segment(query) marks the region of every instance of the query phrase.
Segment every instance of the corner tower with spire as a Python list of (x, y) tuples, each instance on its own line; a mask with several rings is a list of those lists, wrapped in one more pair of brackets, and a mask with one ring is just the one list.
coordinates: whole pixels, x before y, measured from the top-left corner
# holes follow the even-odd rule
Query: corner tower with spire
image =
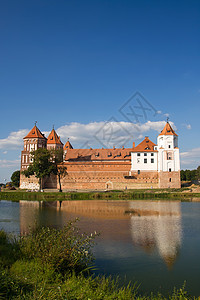
[(63, 149), (63, 144), (60, 139), (60, 135), (59, 137), (54, 129), (54, 126), (51, 132), (48, 137), (47, 142), (47, 148), (48, 150), (55, 149)]
[(157, 141), (158, 149), (158, 163), (159, 183), (159, 187), (162, 188), (179, 188), (181, 187), (180, 176), (180, 158), (178, 144), (178, 136), (173, 129), (167, 119), (167, 122), (164, 128), (158, 136)]
[(35, 124), (35, 125), (31, 130), (24, 138), (24, 148), (21, 155), (21, 170), (23, 170), (27, 169), (31, 161), (31, 152), (36, 150), (39, 148), (46, 148), (47, 142), (47, 138), (41, 132), (36, 125), (36, 121)]
[[(31, 130), (24, 138), (24, 148), (22, 152), (21, 153), (21, 163), (20, 184), (20, 188), (22, 189), (37, 190), (39, 189), (39, 185), (38, 180), (35, 176), (30, 176), (30, 178), (25, 177), (25, 175), (23, 175), (22, 171), (26, 170), (28, 167), (32, 162), (32, 157), (31, 152), (36, 150), (40, 148), (47, 148), (48, 150), (53, 149), (63, 149), (63, 144), (60, 139), (56, 132), (53, 128), (47, 139), (45, 136), (39, 129), (36, 125), (37, 122), (35, 122), (35, 125)], [(57, 179), (55, 179), (55, 183), (51, 185), (53, 186), (57, 186)], [(44, 183), (47, 185), (48, 181)]]

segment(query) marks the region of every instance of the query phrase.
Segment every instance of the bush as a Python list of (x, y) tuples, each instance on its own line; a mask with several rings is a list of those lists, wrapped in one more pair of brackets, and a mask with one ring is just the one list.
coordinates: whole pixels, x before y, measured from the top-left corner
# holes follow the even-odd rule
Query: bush
[(21, 238), (20, 243), (20, 247), (21, 253), (23, 258), (30, 259), (39, 259), (43, 265), (49, 265), (58, 272), (63, 274), (67, 271), (74, 271), (77, 273), (84, 270), (90, 268), (93, 260), (93, 256), (91, 250), (94, 243), (94, 238), (96, 234), (92, 234), (89, 236), (85, 234), (80, 234), (79, 229), (71, 222), (66, 226), (62, 229), (58, 229), (46, 227), (39, 228), (32, 232), (28, 235)]

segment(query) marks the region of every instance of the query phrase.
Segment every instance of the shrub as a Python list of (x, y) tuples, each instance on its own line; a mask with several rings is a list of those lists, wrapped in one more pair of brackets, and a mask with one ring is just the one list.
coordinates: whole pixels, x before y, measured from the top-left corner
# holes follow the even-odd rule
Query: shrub
[(93, 260), (93, 256), (91, 250), (94, 243), (94, 238), (96, 234), (92, 234), (89, 236), (85, 234), (80, 234), (79, 229), (71, 222), (66, 226), (62, 229), (58, 229), (46, 227), (38, 228), (34, 231), (33, 231), (28, 235), (21, 238), (20, 242), (20, 246), (21, 252), (23, 257), (27, 259), (39, 259), (43, 265), (47, 264), (49, 265), (58, 272), (63, 273), (67, 271), (74, 271), (77, 273), (84, 270), (90, 268)]

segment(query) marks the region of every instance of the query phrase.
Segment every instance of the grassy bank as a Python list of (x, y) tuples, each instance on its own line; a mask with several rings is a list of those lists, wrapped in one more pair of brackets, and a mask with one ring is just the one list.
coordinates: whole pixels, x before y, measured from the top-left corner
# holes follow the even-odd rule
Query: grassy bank
[(47, 228), (41, 228), (32, 233), (17, 240), (11, 238), (4, 232), (0, 230), (0, 299), (32, 299), (52, 300), (57, 299), (77, 300), (82, 299), (93, 300), (136, 299), (140, 300), (145, 299), (197, 299), (194, 297), (189, 297), (184, 289), (174, 290), (169, 296), (165, 297), (159, 294), (155, 295), (143, 296), (138, 294), (136, 285), (132, 284), (123, 287), (119, 287), (117, 281), (109, 277), (101, 276), (95, 277), (88, 271), (93, 259), (91, 251), (91, 247), (93, 243), (93, 236), (81, 235), (77, 229), (71, 222), (63, 229), (59, 230)]
[(121, 200), (146, 199), (169, 199), (174, 200), (178, 199), (181, 200), (181, 199), (185, 200), (190, 199), (193, 197), (200, 198), (200, 193), (188, 192), (188, 189), (171, 189), (170, 191), (166, 189), (167, 190), (141, 190), (119, 191), (87, 192), (65, 192), (61, 193), (51, 192), (36, 192), (14, 191), (4, 191), (0, 192), (0, 200), (38, 200), (42, 201), (69, 200), (87, 200), (100, 199)]

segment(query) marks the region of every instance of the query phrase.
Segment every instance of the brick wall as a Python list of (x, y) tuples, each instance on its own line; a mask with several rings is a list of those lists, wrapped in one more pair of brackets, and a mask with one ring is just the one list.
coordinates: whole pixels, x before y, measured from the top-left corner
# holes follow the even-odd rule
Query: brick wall
[(158, 187), (158, 176), (157, 172), (143, 172), (140, 174), (136, 174), (130, 173), (131, 162), (74, 162), (72, 163), (66, 163), (67, 173), (64, 178), (61, 178), (62, 188), (66, 190), (79, 189), (90, 189), (97, 190), (114, 189), (147, 188), (154, 187), (154, 188)]
[(52, 174), (50, 176), (45, 178), (43, 181), (43, 187), (46, 188), (53, 189), (57, 189), (57, 186), (59, 189), (58, 184), (58, 179), (56, 175)]
[(180, 175), (180, 171), (176, 171), (178, 172), (159, 172), (159, 188), (180, 188), (181, 186)]
[(38, 178), (37, 178), (34, 176), (30, 176), (30, 178), (26, 177), (24, 176), (26, 175), (20, 174), (20, 189), (40, 190), (39, 189), (39, 187)]
[[(141, 171), (139, 175), (137, 172), (130, 172), (131, 162), (71, 162), (69, 163), (65, 163), (66, 169), (66, 175), (61, 179), (62, 189), (65, 190), (89, 190), (130, 189), (155, 188), (180, 188), (181, 184), (180, 179), (180, 172), (161, 172), (159, 173), (155, 171)], [(20, 188), (25, 189), (39, 189), (38, 179), (32, 176), (28, 178), (21, 174), (20, 177)], [(43, 180), (43, 188), (59, 189), (58, 179), (56, 175), (51, 175)]]

